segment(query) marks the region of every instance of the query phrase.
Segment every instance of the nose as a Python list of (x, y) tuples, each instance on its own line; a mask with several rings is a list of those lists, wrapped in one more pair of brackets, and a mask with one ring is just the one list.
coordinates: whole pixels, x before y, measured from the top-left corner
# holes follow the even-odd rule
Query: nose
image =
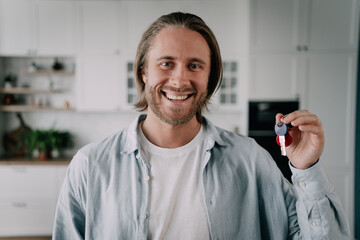
[(169, 81), (172, 86), (179, 88), (181, 88), (189, 85), (189, 75), (187, 67), (183, 65), (178, 65), (173, 69), (171, 77)]

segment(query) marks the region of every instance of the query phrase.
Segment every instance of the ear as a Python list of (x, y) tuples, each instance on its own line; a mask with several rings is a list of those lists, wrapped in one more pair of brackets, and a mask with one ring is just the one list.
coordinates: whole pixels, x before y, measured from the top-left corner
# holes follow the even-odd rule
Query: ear
[(144, 83), (147, 83), (147, 79), (148, 80), (146, 71), (142, 70), (142, 74), (141, 72), (142, 76), (142, 79)]

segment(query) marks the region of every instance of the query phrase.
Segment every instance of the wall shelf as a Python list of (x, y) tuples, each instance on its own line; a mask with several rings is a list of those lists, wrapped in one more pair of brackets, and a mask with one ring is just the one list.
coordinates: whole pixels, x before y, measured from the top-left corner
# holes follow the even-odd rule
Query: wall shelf
[(25, 105), (2, 105), (4, 106), (0, 106), (0, 111), (5, 112), (17, 112), (36, 111), (74, 111), (74, 109), (72, 108), (51, 107), (49, 106), (39, 106), (33, 105), (35, 106)]
[(58, 70), (38, 70), (34, 71), (22, 70), (18, 73), (21, 75), (35, 75), (33, 76), (40, 75), (67, 75), (71, 76), (75, 74), (75, 72), (74, 71)]
[(9, 94), (40, 94), (38, 93), (48, 94), (61, 92), (61, 90), (44, 89), (26, 88), (21, 88), (16, 87), (12, 88), (0, 88), (0, 93)]
[(0, 165), (67, 165), (70, 163), (71, 159), (72, 158), (67, 158), (51, 159), (42, 161), (35, 159), (21, 158), (17, 157), (19, 158), (0, 158)]

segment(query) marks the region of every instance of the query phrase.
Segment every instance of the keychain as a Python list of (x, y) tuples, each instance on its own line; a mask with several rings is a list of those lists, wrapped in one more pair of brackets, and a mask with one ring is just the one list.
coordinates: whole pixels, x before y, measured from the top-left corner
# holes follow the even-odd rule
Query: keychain
[(288, 128), (286, 124), (282, 123), (278, 123), (276, 124), (275, 125), (275, 132), (277, 135), (276, 140), (281, 149), (281, 154), (282, 156), (286, 156), (286, 147), (290, 145), (292, 142), (292, 138), (288, 133)]

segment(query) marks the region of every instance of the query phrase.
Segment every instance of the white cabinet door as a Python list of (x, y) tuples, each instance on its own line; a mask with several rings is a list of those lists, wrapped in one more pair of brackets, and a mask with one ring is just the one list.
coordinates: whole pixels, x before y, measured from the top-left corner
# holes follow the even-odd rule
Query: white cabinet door
[(190, 12), (195, 14), (202, 18), (215, 34), (223, 56), (228, 57), (235, 52), (236, 53), (243, 53), (248, 50), (248, 30), (249, 18), (247, 0), (238, 0), (216, 1), (211, 0), (206, 2), (206, 4), (200, 1), (195, 1), (190, 4)]
[(168, 14), (175, 11), (185, 11), (189, 9), (189, 2), (173, 1), (128, 1), (124, 3), (124, 10), (126, 26), (125, 33), (125, 39), (126, 53), (129, 58), (135, 59), (136, 49), (141, 37), (144, 32), (156, 19), (165, 14)]
[(222, 56), (223, 66), (223, 81), (220, 87), (211, 101), (210, 110), (229, 111), (240, 111), (246, 109), (247, 97), (247, 92), (248, 64), (249, 59), (248, 50), (248, 39), (249, 9), (247, 0), (229, 0), (225, 1), (207, 1), (207, 5), (202, 2), (195, 1), (190, 4), (190, 12), (195, 14), (202, 18), (214, 33), (219, 44)]
[(116, 56), (84, 56), (77, 58), (77, 80), (78, 78), (77, 87), (77, 110), (82, 111), (113, 111), (121, 109), (120, 103), (121, 83), (125, 82), (125, 78), (120, 75), (122, 66), (120, 57)]
[(358, 39), (359, 7), (359, 0), (311, 0), (307, 9), (310, 21), (307, 28), (307, 38), (305, 44), (309, 46), (309, 50), (341, 50), (356, 49), (358, 44)]
[(0, 3), (0, 55), (29, 55), (34, 47), (33, 43), (34, 21), (33, 16), (32, 5), (30, 0), (1, 0)]
[(250, 87), (249, 95), (251, 100), (287, 100), (300, 98), (303, 94), (302, 90), (303, 86), (303, 79), (299, 79), (300, 75), (299, 74), (303, 69), (301, 66), (301, 57), (293, 54), (252, 54), (250, 62)]
[(57, 192), (53, 189), (56, 182), (56, 176), (54, 175), (55, 167), (37, 166), (13, 165), (11, 166), (0, 166), (0, 191), (1, 193), (0, 198), (7, 198), (9, 195), (12, 198), (22, 198), (26, 196), (33, 198), (38, 198), (46, 197), (50, 195), (53, 195)]
[(322, 121), (327, 141), (323, 152), (324, 164), (335, 167), (340, 166), (345, 166), (352, 167), (353, 163), (351, 157), (353, 141), (353, 134), (354, 130), (353, 123), (355, 109), (356, 81), (354, 76), (356, 75), (356, 58), (355, 54), (313, 54), (308, 59), (308, 69), (307, 73), (308, 77), (308, 85), (307, 89), (308, 99), (308, 108), (319, 116)]
[(294, 0), (256, 0), (251, 2), (251, 55), (249, 91), (250, 90), (250, 99), (292, 99), (300, 97), (301, 105), (306, 105), (307, 99), (305, 95), (304, 85), (307, 78), (307, 68), (304, 64), (304, 59), (308, 59), (314, 53), (338, 53), (344, 51), (353, 52), (357, 49), (359, 9), (359, 0), (351, 0), (338, 1), (306, 0), (302, 1)]
[(55, 211), (56, 203), (55, 199), (27, 199), (19, 199), (7, 200), (5, 201), (0, 199), (0, 207), (1, 211), (0, 220), (0, 236), (8, 237), (11, 236), (48, 236), (52, 234), (53, 223), (55, 215)]
[(75, 51), (74, 25), (75, 21), (74, 3), (67, 1), (50, 1), (24, 0), (1, 0), (0, 13), (0, 32), (0, 54), (12, 56), (39, 55), (73, 55)]
[(301, 22), (303, 17), (298, 14), (304, 6), (297, 0), (255, 0), (250, 2), (251, 15), (250, 20), (250, 63), (249, 98), (253, 100), (274, 100), (295, 99), (301, 96), (301, 89), (297, 89), (302, 83), (299, 75), (301, 64), (301, 57), (297, 50), (297, 45), (300, 37), (304, 31)]
[[(0, 170), (0, 236), (32, 236), (51, 235), (52, 231), (56, 204), (59, 192), (59, 179), (63, 176), (58, 171), (57, 166), (41, 166), (19, 165), (1, 165)], [(65, 169), (65, 166), (60, 167)]]
[(299, 51), (345, 49), (355, 49), (358, 43), (358, 38), (359, 4), (359, 0), (344, 0), (342, 1), (333, 0), (251, 0), (251, 47), (254, 52), (273, 51)]
[(35, 6), (36, 28), (36, 47), (38, 55), (75, 55), (75, 3), (68, 1), (37, 1)]
[(299, 35), (302, 31), (301, 26), (299, 23), (299, 2), (296, 0), (251, 0), (250, 3), (251, 14), (250, 19), (251, 23), (250, 32), (251, 39), (250, 44), (252, 51), (267, 51), (276, 52), (283, 51), (287, 52), (295, 50)]
[(121, 92), (121, 83), (125, 82), (126, 76), (125, 76), (121, 59), (122, 54), (121, 45), (122, 42), (121, 37), (123, 24), (121, 20), (122, 12), (120, 3), (111, 1), (93, 2), (82, 2), (78, 3), (77, 8), (79, 13), (78, 17), (79, 27), (79, 56), (77, 59), (77, 77), (78, 81), (77, 86), (77, 109), (80, 111), (110, 111), (119, 110), (121, 106), (120, 96)]
[(80, 55), (118, 55), (120, 54), (122, 42), (120, 37), (123, 32), (121, 18), (122, 15), (120, 3), (116, 2), (103, 1), (99, 2), (81, 2), (77, 4), (79, 31), (79, 42), (78, 47)]
[(328, 176), (335, 186), (339, 194), (349, 219), (351, 228), (354, 226), (354, 166), (355, 138), (354, 134), (355, 124), (356, 90), (356, 54), (345, 54), (314, 54), (309, 57), (307, 65), (308, 67), (308, 85), (307, 89), (308, 95), (308, 109), (317, 114), (322, 122), (326, 138), (325, 145), (321, 158), (322, 163), (328, 172)]

